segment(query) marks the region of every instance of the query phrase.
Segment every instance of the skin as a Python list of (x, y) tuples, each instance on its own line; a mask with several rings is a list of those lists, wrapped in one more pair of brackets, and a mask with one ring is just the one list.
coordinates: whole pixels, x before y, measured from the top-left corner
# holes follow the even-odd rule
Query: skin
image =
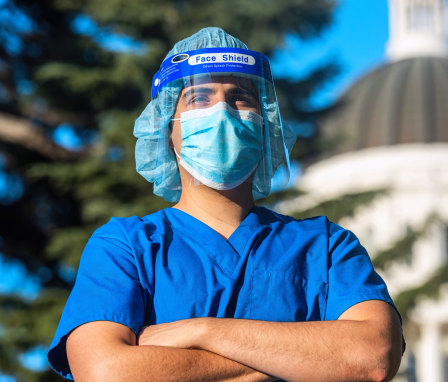
[[(293, 381), (381, 381), (390, 380), (398, 369), (401, 357), (401, 326), (395, 310), (388, 304), (382, 301), (370, 300), (353, 306), (347, 310), (335, 321), (309, 322), (275, 322), (235, 319), (211, 318), (194, 318), (146, 327), (136, 336), (129, 328), (112, 322), (98, 321), (85, 324), (72, 331), (67, 340), (67, 354), (71, 369), (76, 381), (261, 381), (281, 379)], [(254, 205), (250, 179), (234, 189), (226, 191), (216, 191), (198, 183), (179, 165), (182, 184), (182, 194), (180, 200), (174, 207), (191, 215), (208, 225), (226, 239), (232, 234)], [(211, 82), (204, 81), (183, 89), (179, 98), (173, 123), (171, 146), (181, 153), (180, 113), (198, 107), (209, 107), (222, 100), (235, 108), (259, 112), (258, 102), (249, 96), (252, 84), (232, 77), (220, 77)], [(241, 87), (248, 92), (241, 92)]]
[[(349, 309), (336, 321), (310, 322), (294, 322), (282, 323), (263, 321), (208, 318), (197, 318), (146, 327), (138, 338), (139, 345), (153, 345), (201, 349), (216, 353), (276, 377), (290, 381), (359, 381), (364, 380), (381, 381), (390, 379), (396, 372), (401, 355), (399, 322), (396, 313), (383, 301), (368, 301), (356, 305)], [(397, 343), (395, 348), (391, 342)]]

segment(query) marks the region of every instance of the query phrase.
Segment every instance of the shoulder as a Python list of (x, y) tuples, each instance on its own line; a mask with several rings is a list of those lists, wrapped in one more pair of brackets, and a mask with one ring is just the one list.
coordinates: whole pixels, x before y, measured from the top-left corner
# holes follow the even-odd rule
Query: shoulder
[(259, 215), (264, 224), (271, 225), (277, 225), (284, 226), (291, 229), (311, 231), (310, 232), (314, 231), (320, 233), (326, 233), (330, 231), (334, 230), (333, 225), (337, 226), (336, 224), (331, 222), (326, 216), (319, 216), (311, 217), (303, 219), (299, 219), (292, 216), (281, 214), (264, 207), (256, 207), (257, 214)]
[(164, 209), (142, 217), (137, 216), (123, 217), (111, 217), (109, 221), (105, 224), (96, 229), (92, 235), (92, 238), (101, 238), (122, 239), (143, 233), (147, 236), (150, 236), (156, 234), (164, 229), (168, 222), (168, 219)]
[(327, 249), (330, 253), (334, 248), (355, 245), (359, 245), (359, 241), (354, 233), (331, 221), (325, 216), (318, 216), (301, 219), (278, 213), (263, 207), (256, 207), (256, 211), (262, 223), (271, 227), (274, 231), (294, 236), (299, 240), (318, 240), (321, 244), (326, 243)]
[(83, 253), (84, 258), (89, 251), (96, 253), (101, 250), (104, 252), (112, 252), (112, 247), (133, 256), (139, 253), (145, 252), (147, 248), (155, 246), (162, 241), (164, 236), (170, 225), (164, 209), (142, 217), (137, 216), (125, 217), (113, 217), (105, 224), (96, 229), (88, 241)]

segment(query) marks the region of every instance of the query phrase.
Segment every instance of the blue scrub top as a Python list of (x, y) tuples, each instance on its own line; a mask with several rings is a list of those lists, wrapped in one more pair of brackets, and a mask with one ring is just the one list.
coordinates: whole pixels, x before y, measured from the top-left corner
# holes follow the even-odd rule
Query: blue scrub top
[(349, 307), (366, 300), (382, 300), (393, 304), (384, 282), (374, 270), (368, 255), (354, 234), (322, 217), (300, 220), (278, 214), (262, 207), (254, 207), (227, 241), (204, 223), (178, 209), (169, 208), (144, 217), (113, 218), (105, 225), (96, 230), (88, 242), (82, 256), (75, 285), (65, 307), (48, 355), (49, 362), (56, 371), (66, 378), (72, 378), (66, 355), (66, 336), (75, 328), (90, 321), (105, 320), (126, 325), (136, 333), (144, 326), (197, 317), (227, 317), (274, 321), (302, 321), (335, 320)]

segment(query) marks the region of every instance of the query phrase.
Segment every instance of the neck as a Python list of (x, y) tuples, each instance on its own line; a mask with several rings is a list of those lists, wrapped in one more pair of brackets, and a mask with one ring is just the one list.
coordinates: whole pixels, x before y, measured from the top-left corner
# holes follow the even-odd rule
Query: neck
[(203, 185), (183, 184), (182, 194), (180, 200), (174, 207), (187, 213), (206, 224), (217, 232), (227, 240), (248, 214), (250, 210), (254, 205), (251, 182), (242, 182), (244, 183), (234, 189), (223, 191), (218, 191)]

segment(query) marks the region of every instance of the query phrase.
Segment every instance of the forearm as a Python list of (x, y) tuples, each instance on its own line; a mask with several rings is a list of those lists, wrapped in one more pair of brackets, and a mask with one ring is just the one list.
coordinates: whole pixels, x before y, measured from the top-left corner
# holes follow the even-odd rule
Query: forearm
[[(181, 349), (169, 347), (149, 346), (136, 346), (123, 348), (121, 354), (117, 355), (117, 362), (124, 366), (123, 371), (126, 375), (126, 378), (117, 378), (117, 381), (130, 380), (137, 382), (142, 381), (241, 381), (268, 381), (272, 379), (268, 376), (249, 367), (216, 354), (204, 350), (194, 349)], [(123, 364), (127, 362), (127, 366)]]
[(260, 321), (218, 319), (205, 325), (209, 328), (206, 332), (214, 335), (203, 335), (199, 347), (224, 356), (264, 372), (289, 381), (299, 380), (304, 381), (340, 381), (381, 380), (387, 378), (387, 365), (376, 364), (385, 358), (380, 353), (389, 351), (385, 349), (377, 348), (371, 344), (379, 342), (371, 335), (371, 331), (364, 322), (347, 321), (307, 322), (301, 323), (279, 323)]
[[(273, 380), (268, 376), (241, 364), (205, 350), (193, 349), (184, 349), (161, 346), (136, 346), (135, 337), (131, 331), (118, 327), (119, 332), (112, 336), (102, 336), (98, 334), (97, 328), (109, 334), (113, 330), (117, 330), (117, 324), (105, 322), (99, 322), (92, 324), (84, 325), (69, 336), (67, 343), (67, 354), (71, 370), (76, 382), (109, 381), (132, 381), (136, 382), (157, 381), (265, 381)], [(90, 346), (85, 346), (88, 338), (94, 341)]]
[(401, 357), (401, 326), (397, 314), (389, 304), (381, 301), (367, 301), (348, 308), (336, 321), (302, 322), (276, 322), (236, 319), (214, 318), (210, 317), (189, 319), (147, 327), (138, 337), (141, 344), (173, 347), (187, 349), (200, 349), (212, 352), (278, 378), (290, 381), (298, 380), (303, 381), (382, 381), (391, 379), (395, 374), (399, 366)]

